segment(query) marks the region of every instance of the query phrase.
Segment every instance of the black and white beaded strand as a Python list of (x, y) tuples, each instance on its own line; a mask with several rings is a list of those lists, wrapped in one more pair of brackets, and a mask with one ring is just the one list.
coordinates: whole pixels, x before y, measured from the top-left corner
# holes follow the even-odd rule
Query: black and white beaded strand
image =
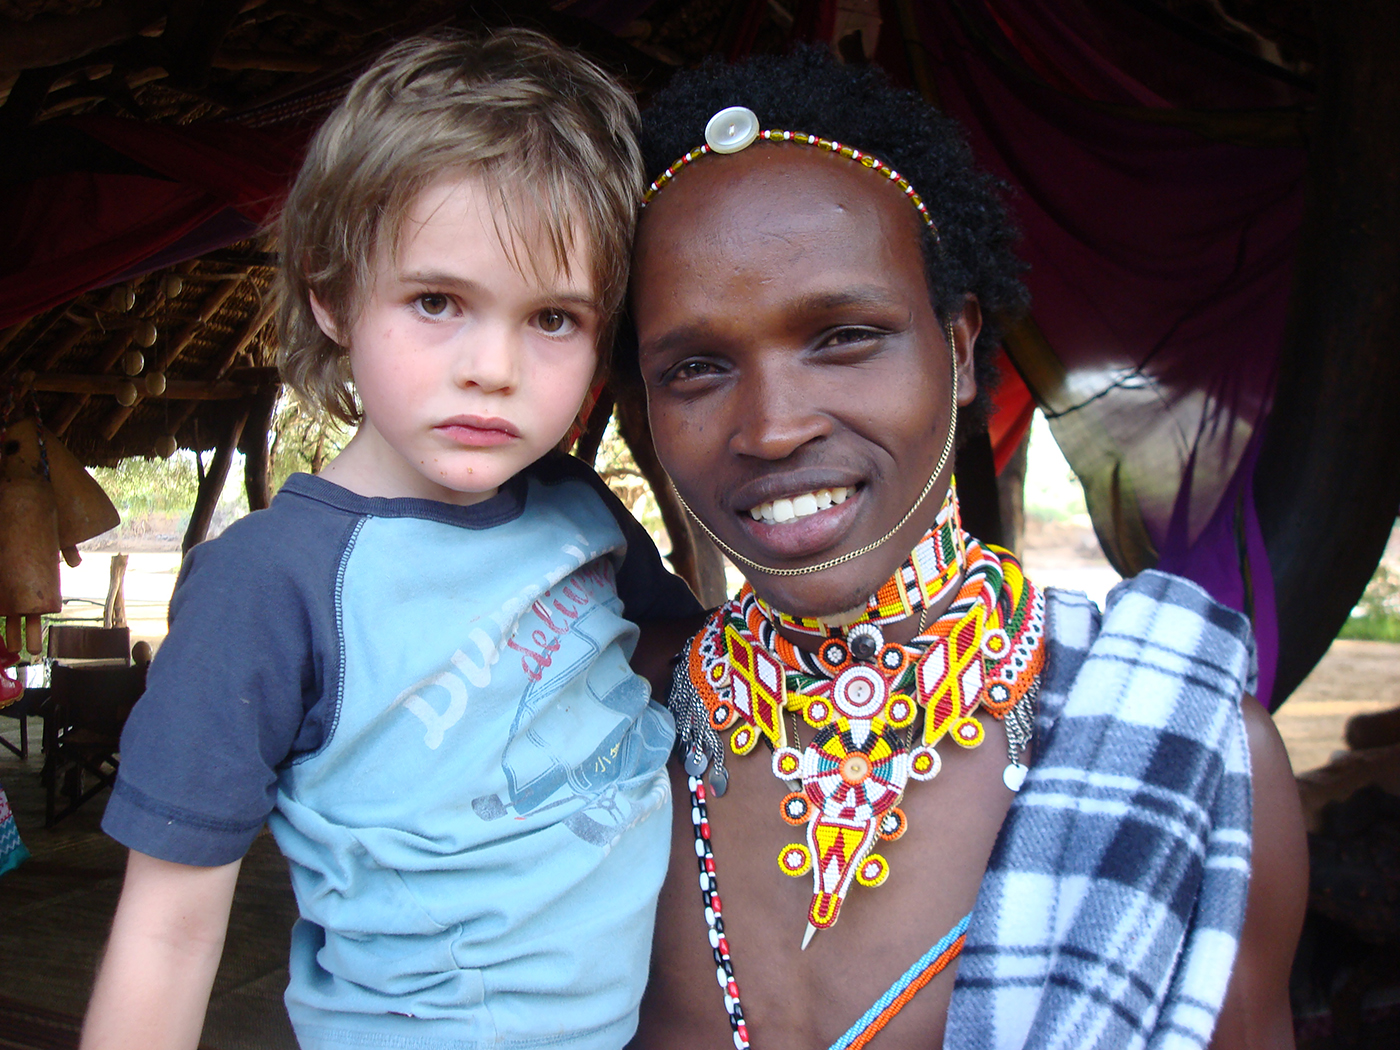
[(749, 1050), (748, 1034), (724, 928), (721, 899), (719, 895), (707, 812), (705, 784), (693, 774), (688, 779), (692, 805), (692, 819), (705, 918), (716, 967), (716, 977), (724, 995), (724, 1002), (731, 1026), (735, 1050)]

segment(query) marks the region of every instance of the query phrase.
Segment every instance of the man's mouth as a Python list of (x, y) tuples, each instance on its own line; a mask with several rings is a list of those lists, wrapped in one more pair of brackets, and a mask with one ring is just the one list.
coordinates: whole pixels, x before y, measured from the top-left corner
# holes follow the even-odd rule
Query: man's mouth
[(748, 513), (753, 520), (771, 524), (781, 524), (810, 516), (845, 502), (855, 491), (846, 487), (826, 488), (761, 503), (749, 509)]

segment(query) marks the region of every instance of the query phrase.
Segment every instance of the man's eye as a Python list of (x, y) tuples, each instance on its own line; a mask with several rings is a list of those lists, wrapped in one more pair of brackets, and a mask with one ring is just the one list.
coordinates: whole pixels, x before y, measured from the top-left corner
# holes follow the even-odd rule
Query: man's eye
[(423, 314), (432, 317), (438, 317), (447, 312), (449, 305), (449, 300), (447, 296), (439, 293), (424, 293), (417, 298), (418, 305)]
[(718, 370), (713, 363), (701, 360), (689, 360), (681, 363), (673, 368), (665, 378), (674, 381), (683, 381), (704, 378), (717, 374)]
[(566, 312), (557, 309), (549, 308), (541, 311), (537, 316), (537, 324), (540, 330), (548, 334), (562, 334), (570, 330), (574, 322)]
[(847, 327), (837, 329), (829, 334), (824, 341), (824, 345), (831, 346), (838, 346), (869, 341), (877, 338), (882, 334), (876, 330), (862, 327)]

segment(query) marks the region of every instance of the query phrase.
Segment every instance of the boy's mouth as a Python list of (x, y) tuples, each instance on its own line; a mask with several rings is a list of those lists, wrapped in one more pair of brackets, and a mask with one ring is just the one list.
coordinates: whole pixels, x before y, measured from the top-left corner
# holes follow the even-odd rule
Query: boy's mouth
[(471, 415), (462, 415), (448, 419), (437, 425), (435, 429), (456, 443), (464, 446), (475, 447), (500, 445), (520, 437), (519, 429), (507, 420), (497, 417), (479, 417)]

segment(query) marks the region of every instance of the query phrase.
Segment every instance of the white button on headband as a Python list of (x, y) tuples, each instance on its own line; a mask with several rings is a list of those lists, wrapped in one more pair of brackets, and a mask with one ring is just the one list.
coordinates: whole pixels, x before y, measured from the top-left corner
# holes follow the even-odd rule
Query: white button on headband
[(724, 108), (709, 119), (705, 131), (705, 140), (710, 149), (717, 153), (728, 154), (739, 152), (754, 142), (758, 136), (760, 130), (758, 118), (752, 110), (741, 106)]

